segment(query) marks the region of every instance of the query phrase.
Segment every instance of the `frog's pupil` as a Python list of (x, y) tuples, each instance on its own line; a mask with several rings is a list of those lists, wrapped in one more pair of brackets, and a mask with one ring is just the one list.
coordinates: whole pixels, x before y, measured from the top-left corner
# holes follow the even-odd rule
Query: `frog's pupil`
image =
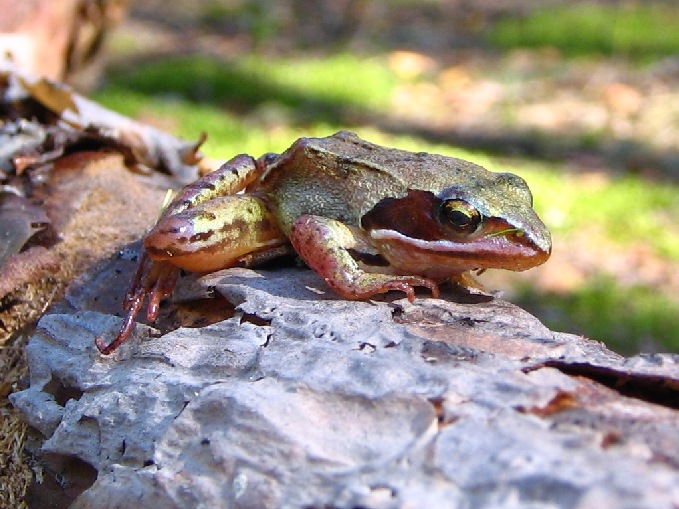
[(461, 200), (449, 200), (443, 204), (442, 212), (445, 222), (460, 233), (472, 233), (478, 226), (481, 221), (481, 217), (477, 210), (472, 207), (469, 203)]
[(470, 222), (470, 217), (466, 213), (459, 210), (453, 210), (448, 213), (448, 217), (449, 221), (457, 226), (462, 227), (467, 226)]

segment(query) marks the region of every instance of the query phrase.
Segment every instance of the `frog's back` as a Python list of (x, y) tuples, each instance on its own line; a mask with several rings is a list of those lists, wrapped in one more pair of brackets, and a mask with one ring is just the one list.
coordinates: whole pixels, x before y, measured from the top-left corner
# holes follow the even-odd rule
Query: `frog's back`
[(470, 178), (475, 181), (493, 180), (494, 174), (475, 164), (459, 159), (425, 153), (417, 153), (383, 147), (363, 140), (354, 134), (342, 131), (326, 138), (302, 138), (286, 151), (262, 178), (262, 186), (274, 199), (282, 213), (285, 224), (302, 214), (315, 214), (338, 219), (349, 224), (357, 225), (362, 215), (385, 197), (404, 197), (409, 189), (420, 189), (439, 194), (443, 189), (458, 185), (468, 186)]
[(442, 189), (458, 184), (467, 184), (471, 175), (482, 180), (487, 178), (492, 180), (495, 174), (471, 162), (451, 157), (421, 152), (413, 152), (380, 146), (359, 138), (356, 134), (344, 130), (326, 138), (308, 139), (310, 148), (314, 148), (336, 158), (339, 164), (344, 164), (360, 166), (371, 172), (380, 173), (385, 180), (398, 181), (401, 187), (405, 188), (427, 190), (438, 194)]

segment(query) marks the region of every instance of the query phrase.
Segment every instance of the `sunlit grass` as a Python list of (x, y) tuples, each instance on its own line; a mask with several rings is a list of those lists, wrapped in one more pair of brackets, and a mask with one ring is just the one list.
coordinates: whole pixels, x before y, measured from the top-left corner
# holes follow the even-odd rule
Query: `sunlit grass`
[(638, 2), (624, 4), (592, 4), (575, 2), (570, 4), (554, 5), (532, 12), (525, 17), (506, 18), (497, 23), (489, 33), (489, 40), (498, 47), (505, 49), (521, 47), (528, 48), (553, 47), (570, 56), (617, 55), (643, 59), (679, 54), (679, 8), (670, 3), (661, 5)]
[(213, 58), (196, 56), (166, 60), (148, 64), (133, 70), (127, 69), (112, 73), (109, 79), (111, 87), (153, 96), (175, 96), (212, 106), (225, 106), (238, 110), (274, 105), (296, 119), (306, 120), (323, 118), (333, 121), (353, 110), (386, 110), (397, 79), (380, 58), (360, 58), (350, 54), (339, 54), (320, 58), (277, 58), (253, 55), (233, 60), (218, 60)]
[(511, 171), (521, 175), (529, 181), (535, 197), (535, 207), (548, 223), (555, 236), (567, 236), (581, 231), (594, 230), (608, 240), (625, 248), (638, 244), (648, 246), (656, 255), (679, 262), (679, 224), (676, 220), (679, 215), (679, 193), (674, 183), (654, 182), (635, 175), (612, 177), (606, 174), (576, 175), (557, 171), (542, 164), (531, 163), (527, 168), (512, 167)]

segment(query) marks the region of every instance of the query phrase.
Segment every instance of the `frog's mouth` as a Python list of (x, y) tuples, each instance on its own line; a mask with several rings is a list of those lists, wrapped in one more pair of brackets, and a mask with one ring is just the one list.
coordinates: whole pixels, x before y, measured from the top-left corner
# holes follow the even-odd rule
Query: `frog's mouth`
[(444, 199), (429, 191), (410, 189), (404, 197), (387, 197), (382, 199), (362, 216), (361, 227), (369, 233), (375, 244), (392, 265), (400, 264), (400, 260), (412, 260), (412, 265), (424, 265), (428, 259), (442, 269), (447, 266), (467, 270), (475, 268), (503, 268), (513, 270), (523, 270), (545, 263), (551, 252), (551, 240), (547, 230), (533, 210), (529, 208), (510, 214), (511, 219), (497, 217), (465, 195), (448, 193)]
[(426, 240), (410, 237), (392, 229), (379, 229), (370, 231), (370, 237), (383, 248), (379, 249), (392, 264), (398, 265), (400, 260), (410, 259), (433, 265), (454, 267), (460, 270), (468, 270), (486, 268), (499, 268), (517, 271), (525, 270), (544, 263), (551, 255), (551, 244), (544, 248), (517, 229), (507, 229), (465, 240), (464, 242), (446, 239)]

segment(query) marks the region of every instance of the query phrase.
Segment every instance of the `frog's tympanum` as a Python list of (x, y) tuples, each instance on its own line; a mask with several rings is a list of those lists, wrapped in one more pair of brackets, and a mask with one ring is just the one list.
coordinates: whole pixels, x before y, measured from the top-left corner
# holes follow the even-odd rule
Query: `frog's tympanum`
[(246, 155), (237, 156), (219, 169), (181, 190), (143, 241), (144, 251), (125, 303), (127, 317), (116, 339), (107, 346), (100, 337), (96, 345), (106, 355), (126, 340), (147, 295), (149, 321), (156, 319), (160, 300), (172, 292), (180, 270), (208, 272), (245, 263), (251, 265), (291, 248), (339, 295), (347, 299), (363, 299), (392, 290), (403, 291), (412, 302), (415, 286), (425, 287), (438, 298), (438, 283), (448, 279), (462, 280), (464, 273), (475, 269), (498, 268), (520, 271), (545, 263), (551, 252), (550, 234), (532, 208), (532, 196), (524, 180), (510, 173), (494, 173), (472, 163), (455, 158), (386, 148), (364, 141), (352, 133), (340, 132), (326, 138), (300, 138), (282, 155), (268, 154), (256, 160)]

